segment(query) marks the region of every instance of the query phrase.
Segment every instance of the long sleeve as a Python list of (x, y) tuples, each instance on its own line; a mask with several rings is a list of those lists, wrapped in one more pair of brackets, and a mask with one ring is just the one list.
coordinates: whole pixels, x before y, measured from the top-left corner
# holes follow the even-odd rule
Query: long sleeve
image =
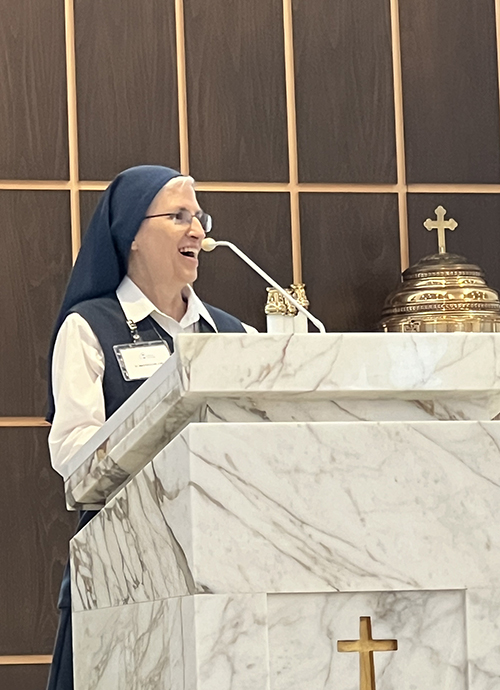
[(104, 371), (104, 360), (102, 350), (98, 341), (88, 323), (79, 314), (71, 314), (63, 323), (57, 337), (53, 355), (52, 376), (55, 405), (55, 414), (49, 437), (49, 447), (53, 468), (65, 478), (67, 462), (90, 438), (105, 423), (105, 410), (102, 383)]
[[(103, 385), (105, 361), (101, 345), (87, 321), (80, 314), (73, 313), (68, 316), (60, 328), (56, 341), (53, 355), (52, 378), (55, 407), (55, 414), (49, 436), (49, 447), (53, 468), (66, 479), (68, 461), (95, 433), (104, 423), (106, 418)], [(126, 316), (137, 323), (149, 315), (172, 336), (181, 332), (197, 332), (200, 313), (212, 322), (212, 318), (191, 287), (188, 293), (188, 309), (180, 324), (165, 314), (157, 312), (154, 306), (129, 278), (125, 277), (117, 291), (117, 297)], [(257, 333), (255, 329), (244, 324), (247, 333)]]

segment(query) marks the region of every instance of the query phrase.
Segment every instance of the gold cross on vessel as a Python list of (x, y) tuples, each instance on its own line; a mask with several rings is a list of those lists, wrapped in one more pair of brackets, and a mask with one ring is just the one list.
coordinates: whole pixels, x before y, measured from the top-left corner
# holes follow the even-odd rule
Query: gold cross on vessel
[(438, 206), (435, 211), (437, 219), (433, 220), (429, 218), (423, 223), (424, 227), (429, 231), (436, 230), (438, 231), (438, 237), (439, 253), (446, 253), (446, 239), (445, 234), (446, 230), (454, 231), (459, 224), (453, 219), (445, 220), (445, 216), (447, 212), (442, 206)]
[(360, 640), (345, 640), (337, 642), (337, 648), (339, 652), (358, 652), (360, 655), (360, 690), (376, 690), (373, 652), (380, 651), (394, 651), (398, 649), (398, 645), (397, 640), (376, 640), (372, 639), (371, 617), (360, 617)]

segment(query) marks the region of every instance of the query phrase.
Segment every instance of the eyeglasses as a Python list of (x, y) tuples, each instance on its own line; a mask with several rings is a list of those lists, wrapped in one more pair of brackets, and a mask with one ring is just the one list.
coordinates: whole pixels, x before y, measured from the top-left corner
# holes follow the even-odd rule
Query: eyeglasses
[(181, 225), (191, 226), (194, 218), (196, 218), (200, 223), (205, 233), (206, 234), (210, 232), (212, 228), (212, 219), (210, 215), (201, 210), (193, 214), (188, 210), (183, 208), (175, 212), (164, 213), (145, 216), (145, 219), (160, 217), (167, 217), (173, 220), (174, 224)]

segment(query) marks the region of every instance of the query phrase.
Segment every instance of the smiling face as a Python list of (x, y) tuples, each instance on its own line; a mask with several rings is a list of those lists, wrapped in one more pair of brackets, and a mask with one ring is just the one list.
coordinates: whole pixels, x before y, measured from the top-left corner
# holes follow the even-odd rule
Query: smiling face
[[(180, 223), (173, 217), (161, 216), (144, 219), (131, 246), (128, 273), (132, 279), (139, 275), (153, 281), (167, 282), (176, 291), (180, 291), (188, 284), (197, 280), (198, 256), (205, 233), (198, 219), (194, 217), (191, 224)], [(148, 216), (167, 213), (176, 213), (184, 209), (195, 215), (200, 209), (193, 187), (188, 183), (163, 187), (153, 200), (146, 214)]]

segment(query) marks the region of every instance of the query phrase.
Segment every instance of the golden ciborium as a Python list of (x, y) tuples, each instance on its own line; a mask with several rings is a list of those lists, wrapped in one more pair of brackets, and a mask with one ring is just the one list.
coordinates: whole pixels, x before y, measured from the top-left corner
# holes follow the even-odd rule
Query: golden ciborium
[(446, 249), (445, 230), (455, 230), (458, 224), (454, 219), (445, 220), (446, 210), (440, 205), (436, 210), (437, 220), (428, 219), (423, 223), (427, 230), (438, 230), (439, 252), (421, 259), (418, 263), (403, 272), (401, 286), (387, 297), (384, 305), (380, 329), (387, 332), (500, 332), (500, 304), (498, 293), (487, 285), (483, 272), (479, 266), (471, 263), (463, 256), (448, 253)]

